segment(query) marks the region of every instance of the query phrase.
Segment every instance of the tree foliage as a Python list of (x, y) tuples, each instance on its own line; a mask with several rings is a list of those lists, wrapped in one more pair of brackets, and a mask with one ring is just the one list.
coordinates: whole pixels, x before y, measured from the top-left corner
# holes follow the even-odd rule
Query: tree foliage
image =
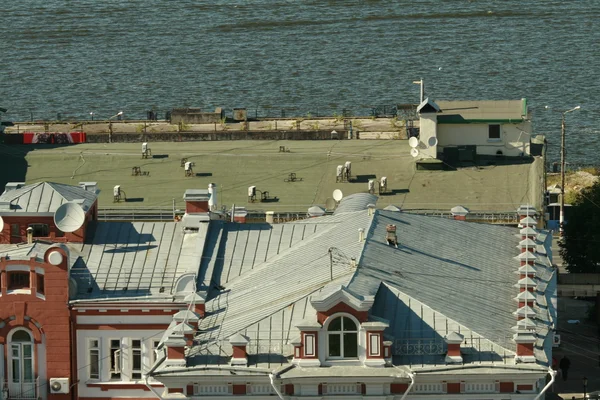
[(600, 180), (592, 186), (584, 189), (578, 194), (574, 203), (570, 209), (570, 214), (567, 222), (564, 227), (564, 234), (562, 243), (559, 244), (561, 257), (562, 257), (567, 270), (572, 273), (595, 272), (600, 272)]

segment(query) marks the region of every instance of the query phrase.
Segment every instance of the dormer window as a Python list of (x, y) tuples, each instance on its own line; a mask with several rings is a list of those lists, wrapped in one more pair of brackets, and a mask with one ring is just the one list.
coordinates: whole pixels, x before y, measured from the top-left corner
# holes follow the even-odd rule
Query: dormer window
[(28, 227), (32, 229), (32, 236), (35, 237), (48, 237), (49, 235), (49, 226), (46, 224), (37, 223), (33, 224), (29, 224)]
[(328, 354), (329, 358), (358, 358), (358, 331), (356, 323), (350, 317), (337, 317), (331, 321), (328, 327)]

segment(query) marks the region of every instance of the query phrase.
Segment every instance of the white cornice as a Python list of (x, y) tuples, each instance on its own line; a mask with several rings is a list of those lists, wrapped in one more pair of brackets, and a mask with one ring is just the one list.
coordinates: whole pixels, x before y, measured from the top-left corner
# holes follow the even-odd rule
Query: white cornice
[(367, 296), (360, 298), (349, 293), (344, 286), (340, 286), (337, 290), (321, 296), (315, 296), (311, 298), (311, 304), (316, 311), (322, 312), (327, 311), (341, 302), (346, 304), (358, 311), (368, 311), (374, 303), (374, 296)]

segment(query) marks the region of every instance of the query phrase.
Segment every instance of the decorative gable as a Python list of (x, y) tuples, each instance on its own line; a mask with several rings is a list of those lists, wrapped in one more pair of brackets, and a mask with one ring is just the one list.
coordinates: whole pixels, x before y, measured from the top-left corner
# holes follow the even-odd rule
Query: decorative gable
[(321, 325), (331, 315), (342, 312), (347, 313), (355, 317), (360, 323), (368, 321), (368, 313), (374, 302), (374, 296), (356, 296), (351, 293), (343, 286), (339, 286), (324, 294), (311, 298), (311, 304), (317, 312), (317, 320)]

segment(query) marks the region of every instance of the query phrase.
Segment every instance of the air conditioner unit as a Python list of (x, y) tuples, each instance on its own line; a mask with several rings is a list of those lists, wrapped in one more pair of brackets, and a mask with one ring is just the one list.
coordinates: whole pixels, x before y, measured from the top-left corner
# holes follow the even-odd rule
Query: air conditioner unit
[(70, 389), (69, 382), (69, 378), (50, 378), (49, 380), (50, 392), (52, 394), (68, 394)]

